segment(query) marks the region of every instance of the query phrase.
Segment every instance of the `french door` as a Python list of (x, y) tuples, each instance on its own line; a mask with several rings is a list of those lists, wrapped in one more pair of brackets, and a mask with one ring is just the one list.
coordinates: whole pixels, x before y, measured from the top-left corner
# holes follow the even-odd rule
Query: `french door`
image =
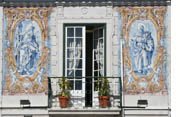
[(93, 82), (93, 106), (97, 106), (99, 105), (98, 100), (99, 102), (98, 97), (98, 88), (99, 90), (98, 83), (98, 79), (105, 76), (105, 51), (104, 47), (105, 43), (104, 44), (105, 40), (104, 41), (105, 37), (105, 32), (104, 27), (97, 27), (99, 28), (95, 28), (93, 34), (93, 78), (94, 76), (93, 80), (94, 84)]
[(66, 26), (65, 28), (66, 32), (65, 37), (65, 74), (69, 79), (71, 86), (71, 94), (72, 100), (71, 100), (74, 106), (84, 107), (85, 105), (85, 77), (85, 48), (85, 26)]
[[(71, 84), (71, 89), (72, 87), (71, 93), (72, 99), (74, 98), (73, 102), (74, 106), (84, 107), (86, 103), (86, 105), (94, 106), (98, 105), (98, 92), (97, 87), (96, 85), (99, 77), (104, 76), (105, 72), (105, 64), (104, 66), (105, 61), (105, 57), (104, 50), (105, 52), (104, 46), (104, 42), (105, 34), (104, 27), (100, 26), (102, 27), (93, 26), (94, 28), (89, 27), (87, 26), (66, 26), (65, 29), (65, 75), (68, 77)], [(89, 34), (89, 32), (86, 32), (91, 28), (91, 34)], [(92, 76), (92, 79), (89, 79), (89, 76)], [(88, 80), (87, 78), (85, 79), (86, 76), (88, 76)], [(85, 29), (88, 28), (88, 30)]]

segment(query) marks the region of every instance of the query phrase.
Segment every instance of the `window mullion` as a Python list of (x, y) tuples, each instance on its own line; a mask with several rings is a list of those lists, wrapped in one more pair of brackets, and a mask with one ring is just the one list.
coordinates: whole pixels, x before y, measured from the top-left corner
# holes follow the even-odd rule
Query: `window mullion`
[(65, 76), (67, 76), (67, 30), (68, 28), (66, 26), (66, 31), (65, 38), (66, 36), (65, 41)]
[(76, 55), (75, 57), (76, 51), (76, 43), (75, 45), (76, 41), (75, 37), (76, 38), (75, 36), (76, 32), (76, 28), (74, 26), (74, 37), (73, 35), (74, 41), (74, 58), (73, 56), (74, 64), (74, 69), (73, 67), (74, 73), (74, 79), (73, 77), (74, 83), (74, 92), (75, 90), (75, 85), (76, 79), (75, 81), (76, 74), (75, 76), (76, 72), (75, 74), (76, 69), (75, 71), (76, 67)]

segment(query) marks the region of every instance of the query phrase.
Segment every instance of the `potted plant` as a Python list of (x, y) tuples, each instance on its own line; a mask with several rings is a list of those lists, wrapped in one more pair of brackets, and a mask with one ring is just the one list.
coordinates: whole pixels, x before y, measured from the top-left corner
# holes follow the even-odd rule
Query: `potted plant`
[(109, 106), (110, 106), (110, 100), (109, 102), (110, 98), (110, 94), (109, 96), (110, 90), (110, 88), (108, 79), (105, 77), (101, 78), (99, 80), (99, 106), (103, 108), (105, 108)]
[(60, 91), (59, 95), (58, 99), (59, 97), (59, 103), (61, 108), (66, 108), (68, 106), (70, 97), (70, 90), (69, 92), (70, 88), (70, 84), (67, 78), (63, 77), (59, 80), (59, 87), (61, 91)]

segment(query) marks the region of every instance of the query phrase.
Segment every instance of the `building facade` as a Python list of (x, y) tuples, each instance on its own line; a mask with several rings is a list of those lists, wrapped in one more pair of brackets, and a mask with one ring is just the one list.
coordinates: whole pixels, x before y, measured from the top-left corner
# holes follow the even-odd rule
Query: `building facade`
[[(80, 1), (67, 0), (61, 1), (53, 1), (43, 0), (39, 1), (13, 0), (6, 0), (1, 2), (0, 13), (0, 101), (0, 115), (3, 117), (49, 117), (70, 116), (94, 117), (98, 116), (109, 117), (117, 116), (124, 117), (160, 117), (170, 117), (170, 111), (171, 107), (170, 100), (170, 54), (170, 1), (110, 1)], [(69, 90), (70, 94), (70, 101), (67, 108), (61, 108), (58, 99), (58, 95), (61, 90), (60, 85), (62, 77), (67, 78), (71, 87)], [(99, 93), (99, 80), (103, 78), (108, 78), (109, 107), (104, 108), (100, 108)]]

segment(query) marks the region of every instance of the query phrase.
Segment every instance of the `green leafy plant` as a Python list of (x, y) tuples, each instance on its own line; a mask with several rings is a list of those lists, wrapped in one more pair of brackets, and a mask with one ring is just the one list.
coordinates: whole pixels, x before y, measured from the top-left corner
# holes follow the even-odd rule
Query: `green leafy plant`
[(70, 88), (70, 83), (68, 79), (64, 77), (62, 77), (59, 81), (59, 87), (61, 91), (60, 90), (59, 96), (69, 97), (68, 98), (70, 97), (70, 91), (69, 91), (71, 87)]
[(109, 82), (107, 78), (108, 77), (103, 77), (99, 79), (99, 96), (109, 96), (110, 94), (110, 89)]

